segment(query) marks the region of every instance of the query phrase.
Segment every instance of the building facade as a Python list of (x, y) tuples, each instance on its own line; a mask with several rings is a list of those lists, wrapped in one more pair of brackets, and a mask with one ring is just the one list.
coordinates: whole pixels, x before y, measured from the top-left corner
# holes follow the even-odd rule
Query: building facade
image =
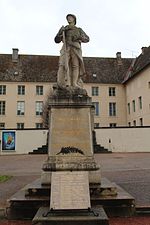
[(125, 88), (126, 94), (125, 93), (126, 98), (126, 102), (127, 120), (127, 125), (130, 126), (149, 126), (150, 124), (150, 47), (142, 47), (142, 52), (133, 62), (127, 73), (124, 81), (123, 84)]
[[(150, 124), (150, 103), (149, 99), (150, 85), (150, 57), (146, 56), (150, 53), (150, 48), (146, 48), (144, 52), (137, 59), (125, 58), (121, 58), (121, 52), (116, 53), (116, 58), (85, 57), (84, 60), (86, 71), (86, 75), (84, 78), (84, 87), (92, 98), (93, 105), (95, 106), (95, 117), (94, 119), (95, 127), (135, 126), (145, 126)], [(18, 49), (13, 49), (12, 54), (1, 54), (0, 57), (0, 128), (14, 129), (35, 128), (43, 128), (43, 109), (46, 103), (47, 97), (52, 89), (53, 84), (56, 83), (57, 72), (58, 68), (58, 56), (21, 55), (18, 54)], [(146, 64), (145, 63), (144, 57), (147, 59)]]

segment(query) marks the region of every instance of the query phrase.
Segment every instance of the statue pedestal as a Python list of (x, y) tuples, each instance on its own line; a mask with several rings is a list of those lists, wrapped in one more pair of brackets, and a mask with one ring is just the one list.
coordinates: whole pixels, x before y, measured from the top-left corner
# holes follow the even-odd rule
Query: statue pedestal
[[(91, 209), (90, 192), (90, 182), (95, 183), (100, 190), (100, 173), (98, 165), (97, 165), (93, 156), (93, 106), (89, 97), (84, 95), (64, 95), (58, 95), (58, 92), (57, 95), (53, 95), (49, 100), (49, 130), (48, 153), (47, 161), (43, 165), (42, 184), (50, 184), (51, 186), (50, 208), (47, 212), (45, 218), (41, 217), (41, 224), (44, 224), (44, 219), (47, 223), (54, 219), (53, 213), (56, 214), (56, 221), (62, 222), (66, 225), (69, 221), (68, 216), (71, 212), (73, 218), (72, 222), (76, 222), (76, 224), (85, 224), (96, 222), (93, 224), (108, 224), (108, 219), (106, 214), (103, 219), (103, 214), (100, 210), (98, 214)], [(60, 219), (59, 213), (63, 214), (63, 218)], [(36, 217), (32, 220), (36, 222)], [(41, 215), (41, 211), (39, 211), (39, 216)]]
[(51, 183), (51, 177), (50, 173), (53, 171), (89, 171), (89, 180), (93, 183), (100, 183), (100, 170), (98, 174), (99, 168), (94, 159), (93, 154), (93, 107), (91, 102), (91, 98), (85, 95), (76, 94), (70, 95), (65, 93), (60, 95), (58, 94), (51, 96), (49, 100), (49, 133), (48, 152), (48, 156), (47, 161), (43, 163), (42, 184), (47, 184)]

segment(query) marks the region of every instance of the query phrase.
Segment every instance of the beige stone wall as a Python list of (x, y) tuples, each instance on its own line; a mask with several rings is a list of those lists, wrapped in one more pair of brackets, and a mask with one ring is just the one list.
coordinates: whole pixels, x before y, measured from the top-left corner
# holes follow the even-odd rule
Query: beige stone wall
[[(0, 115), (0, 123), (5, 123), (5, 128), (12, 129), (16, 128), (16, 123), (24, 123), (24, 128), (35, 128), (35, 123), (42, 123), (42, 119), (41, 116), (35, 116), (35, 101), (45, 101), (46, 97), (50, 90), (53, 84), (46, 83), (28, 82), (24, 83), (10, 82), (1, 82), (0, 84), (3, 85), (3, 84), (7, 86), (6, 95), (0, 95), (0, 101), (6, 101), (6, 115)], [(116, 85), (112, 84), (95, 84), (89, 83), (91, 84), (84, 84), (84, 87), (87, 91), (90, 97), (92, 95), (91, 91), (92, 87), (99, 86), (99, 96), (92, 96), (92, 102), (99, 102), (100, 110), (100, 115), (95, 117), (95, 123), (99, 123), (101, 127), (102, 126), (109, 126), (110, 123), (115, 123), (119, 126), (126, 126), (126, 112), (125, 95), (125, 91), (124, 86), (120, 84)], [(17, 115), (17, 101), (25, 101), (25, 115)], [(109, 116), (109, 102), (116, 102), (117, 108), (117, 116)], [(26, 89), (25, 95), (17, 95), (17, 85), (25, 85)], [(44, 95), (36, 95), (36, 85), (43, 85), (44, 89)], [(116, 87), (116, 96), (109, 97), (109, 87)]]
[(150, 152), (150, 143), (149, 139), (150, 135), (150, 127), (145, 128), (143, 127), (139, 128), (114, 128), (96, 129), (96, 131), (97, 143), (100, 144), (113, 152)]
[[(121, 84), (103, 84), (91, 83), (89, 84), (84, 84), (84, 88), (87, 90), (88, 94), (88, 95), (92, 97), (92, 102), (99, 102), (100, 110), (100, 114), (99, 116), (95, 116), (94, 121), (95, 123), (99, 123), (101, 127), (105, 126), (109, 126), (110, 123), (116, 123), (118, 127), (119, 126), (126, 126), (127, 123), (126, 118), (126, 102), (125, 89), (123, 85)], [(109, 116), (109, 102), (116, 102), (117, 113), (116, 116)], [(99, 87), (99, 96), (92, 96), (92, 87)], [(109, 87), (115, 87), (116, 89), (116, 96), (109, 96)]]
[[(150, 65), (149, 67), (127, 82), (126, 87), (126, 92), (127, 104), (129, 103), (130, 103), (130, 113), (131, 114), (127, 113), (127, 123), (129, 123), (130, 122), (133, 127), (133, 123), (134, 119), (136, 121), (136, 125), (139, 126), (140, 124), (140, 118), (143, 118), (143, 125), (150, 125)], [(140, 95), (142, 98), (142, 109), (140, 109), (139, 104), (139, 99)], [(135, 112), (133, 112), (132, 103), (133, 100), (135, 100)], [(126, 104), (126, 109), (127, 107), (127, 105)]]
[[(33, 82), (28, 83), (6, 82), (8, 83), (1, 82), (0, 84), (2, 85), (6, 85), (6, 95), (0, 95), (0, 101), (6, 101), (6, 115), (1, 115), (0, 118), (0, 123), (5, 123), (5, 128), (12, 129), (16, 128), (16, 124), (19, 123), (23, 123), (25, 124), (25, 128), (35, 128), (35, 123), (42, 123), (42, 119), (41, 116), (37, 116), (35, 113), (35, 102), (38, 101), (45, 101), (46, 97), (49, 92), (52, 85), (53, 84), (45, 83), (35, 83), (37, 82), (31, 83)], [(25, 101), (25, 115), (17, 115), (17, 101)], [(25, 95), (18, 95), (17, 93), (17, 89), (18, 85), (25, 85)], [(36, 95), (36, 85), (43, 85), (44, 89), (44, 94), (42, 95)]]
[[(47, 134), (48, 130), (12, 130), (16, 132), (16, 147), (15, 151), (2, 151), (2, 130), (0, 130), (0, 155), (4, 155), (9, 154), (7, 155), (14, 154), (27, 154), (35, 149), (39, 148), (37, 147), (42, 147), (42, 145), (45, 145), (47, 140)], [(7, 131), (6, 129), (5, 131)]]

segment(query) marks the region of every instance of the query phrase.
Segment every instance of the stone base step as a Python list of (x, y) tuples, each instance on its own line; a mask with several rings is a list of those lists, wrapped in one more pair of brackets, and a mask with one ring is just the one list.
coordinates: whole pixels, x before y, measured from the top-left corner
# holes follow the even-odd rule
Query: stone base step
[(55, 225), (59, 224), (60, 225), (94, 225), (109, 225), (108, 217), (107, 216), (102, 206), (97, 207), (93, 208), (90, 210), (56, 210), (51, 211), (50, 212), (49, 207), (41, 207), (37, 212), (32, 222), (35, 223), (43, 225), (49, 225), (47, 224)]
[[(22, 189), (16, 193), (9, 199), (8, 200), (9, 205), (8, 212), (9, 218), (14, 219), (21, 219), (32, 218), (35, 214), (39, 207), (44, 206), (49, 206), (50, 200), (50, 186), (48, 185), (41, 185), (40, 180), (40, 178), (32, 183), (27, 185)], [(97, 205), (103, 205), (104, 208), (106, 212), (109, 217), (116, 216), (132, 216), (135, 212), (135, 201), (133, 197), (123, 189), (119, 186), (114, 183), (111, 182), (105, 178), (103, 178), (102, 181), (101, 187), (102, 189), (105, 193), (105, 195), (100, 195), (98, 190), (96, 193), (97, 187), (96, 185), (91, 186), (90, 189), (90, 194), (91, 204), (93, 207)], [(112, 195), (112, 193), (111, 189), (114, 189), (115, 187), (117, 191), (117, 195)]]
[[(29, 201), (33, 199), (34, 200), (39, 199), (40, 201), (43, 197), (44, 199), (42, 200), (48, 199), (47, 196), (50, 197), (50, 185), (42, 185), (40, 179), (38, 179), (33, 182), (27, 185), (23, 188), (14, 194), (8, 201), (16, 201), (25, 200)], [(115, 183), (110, 182), (108, 179), (104, 178), (102, 178), (101, 181), (101, 185), (97, 184), (90, 184), (90, 194), (91, 198), (96, 197), (96, 199), (100, 196), (116, 196), (117, 191), (117, 187)], [(40, 195), (40, 199), (39, 197)]]

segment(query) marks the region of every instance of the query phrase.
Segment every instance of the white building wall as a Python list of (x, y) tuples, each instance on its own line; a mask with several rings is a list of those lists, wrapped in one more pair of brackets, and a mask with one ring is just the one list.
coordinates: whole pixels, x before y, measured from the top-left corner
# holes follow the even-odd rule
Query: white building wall
[[(150, 127), (143, 127), (131, 128), (125, 127), (127, 128), (105, 128), (95, 129), (96, 133), (97, 143), (112, 151), (113, 152), (150, 152)], [(47, 140), (47, 134), (48, 130), (16, 130), (16, 147), (15, 151), (2, 151), (2, 143), (1, 136), (2, 130), (0, 130), (0, 155), (4, 155), (5, 154), (9, 155), (14, 154), (27, 154), (35, 149), (36, 149), (41, 146), (46, 144)], [(3, 130), (6, 131), (8, 130)]]
[[(128, 111), (128, 107), (126, 104), (127, 112), (127, 123), (131, 123), (131, 126), (133, 126), (133, 122), (135, 119), (137, 127), (138, 126), (140, 126), (140, 118), (144, 119), (143, 120), (143, 125), (145, 126), (149, 126), (150, 124), (150, 66), (130, 80), (126, 83), (126, 94), (127, 104), (130, 103), (130, 115)], [(139, 99), (140, 95), (142, 98), (142, 109), (140, 109), (139, 104)], [(133, 110), (133, 99), (135, 102), (135, 113)]]
[(150, 152), (150, 127), (139, 127), (141, 128), (136, 127), (138, 128), (108, 128), (96, 129), (96, 133), (97, 143), (112, 151), (113, 152)]
[[(47, 134), (48, 130), (12, 130), (16, 132), (16, 146), (15, 150), (2, 150), (2, 131), (1, 129), (0, 131), (0, 153), (1, 155), (12, 154), (29, 154), (27, 153), (34, 151), (32, 150), (39, 148), (37, 147), (42, 147), (42, 145), (45, 145), (47, 141)], [(12, 131), (10, 130), (2, 130), (4, 131)]]

